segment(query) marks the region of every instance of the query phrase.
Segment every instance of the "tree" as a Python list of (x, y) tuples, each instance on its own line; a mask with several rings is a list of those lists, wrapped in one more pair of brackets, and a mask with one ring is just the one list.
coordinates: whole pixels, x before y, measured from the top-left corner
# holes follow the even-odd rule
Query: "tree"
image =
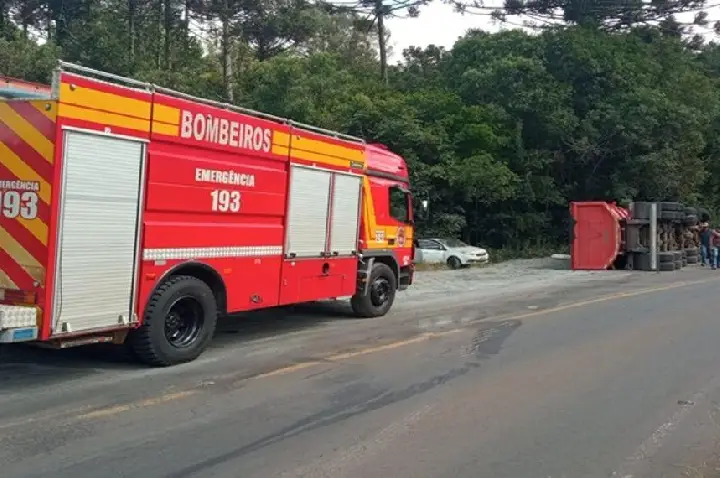
[(420, 11), (420, 7), (428, 4), (430, 0), (361, 0), (351, 1), (340, 1), (331, 3), (342, 10), (356, 12), (366, 16), (370, 21), (368, 28), (376, 27), (379, 53), (380, 78), (387, 84), (388, 82), (388, 51), (387, 46), (388, 34), (385, 24), (386, 19), (392, 17), (400, 17), (404, 16), (413, 17), (417, 17)]
[[(214, 99), (224, 100), (383, 143), (407, 160), (416, 197), (431, 200), (431, 218), (416, 224), (421, 234), (456, 235), (487, 246), (527, 250), (541, 244), (560, 244), (567, 241), (569, 200), (674, 199), (720, 208), (720, 46), (689, 40), (683, 26), (664, 13), (690, 5), (623, 6), (641, 13), (621, 26), (613, 19), (625, 18), (606, 4), (552, 4), (563, 12), (563, 26), (531, 34), (515, 30), (495, 34), (471, 30), (450, 49), (432, 46), (406, 49), (401, 65), (388, 66), (383, 42), (387, 35), (379, 20), (391, 15), (416, 14), (421, 2), (313, 4), (300, 0), (69, 0), (56, 4), (41, 0), (36, 3), (0, 2), (0, 73), (45, 82), (57, 57)], [(551, 4), (522, 4), (523, 8), (536, 8), (535, 16), (549, 18)], [(49, 33), (42, 46), (32, 39), (40, 31)], [(585, 14), (573, 13), (575, 7), (584, 8)]]

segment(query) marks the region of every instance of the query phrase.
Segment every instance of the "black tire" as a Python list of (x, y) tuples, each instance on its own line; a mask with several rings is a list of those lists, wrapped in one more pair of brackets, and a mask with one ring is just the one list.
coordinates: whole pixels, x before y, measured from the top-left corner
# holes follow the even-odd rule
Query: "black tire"
[(676, 211), (671, 211), (661, 210), (658, 215), (658, 219), (665, 221), (672, 221), (676, 219)]
[(128, 340), (135, 355), (143, 362), (150, 365), (163, 367), (191, 361), (197, 358), (207, 348), (213, 337), (217, 323), (217, 304), (211, 288), (204, 282), (192, 276), (175, 276), (160, 285), (150, 298), (145, 310), (143, 323), (138, 329), (131, 331)]
[(683, 263), (682, 259), (678, 261), (674, 261), (675, 270), (677, 270), (682, 269), (683, 265)]
[(690, 216), (692, 215), (697, 216), (697, 209), (693, 207), (685, 207), (684, 211), (685, 211), (686, 216)]
[(687, 264), (690, 265), (694, 265), (699, 263), (699, 257), (696, 255), (692, 256), (688, 256), (687, 259)]
[(660, 271), (674, 271), (675, 269), (675, 262), (673, 261), (671, 262), (662, 262), (658, 264), (658, 267)]
[(458, 269), (462, 267), (462, 263), (460, 259), (456, 256), (452, 256), (447, 260), (447, 264), (449, 268), (454, 270)]
[(686, 257), (690, 257), (693, 256), (697, 257), (699, 254), (699, 249), (696, 247), (690, 247), (686, 249), (685, 248), (686, 253)]
[(708, 210), (704, 208), (700, 207), (697, 208), (697, 213), (698, 217), (701, 222), (709, 222), (711, 218), (711, 216)]
[(651, 203), (647, 202), (635, 202), (632, 206), (632, 218), (640, 220), (645, 220), (650, 219), (650, 213)]
[(646, 253), (635, 253), (633, 262), (635, 270), (644, 271), (650, 271), (651, 267), (650, 254)]
[(673, 262), (675, 261), (675, 255), (673, 251), (669, 251), (667, 252), (659, 252), (658, 255), (658, 263), (662, 263)]
[(351, 298), (351, 306), (355, 315), (362, 318), (371, 318), (383, 316), (389, 311), (393, 304), (396, 295), (397, 287), (397, 281), (394, 273), (388, 265), (381, 263), (376, 263), (372, 269), (369, 280), (368, 295), (357, 294)]
[(667, 221), (682, 221), (686, 218), (684, 212), (676, 211), (670, 211), (662, 210), (659, 215), (659, 219)]
[(683, 258), (682, 261), (682, 266), (684, 267), (688, 265), (688, 263), (687, 258)]
[(697, 224), (698, 222), (698, 217), (695, 215), (687, 215), (684, 220), (684, 223), (689, 226), (693, 226)]
[(682, 212), (684, 211), (684, 207), (681, 203), (677, 202), (660, 202), (659, 204), (659, 208), (663, 211), (678, 211)]
[(682, 260), (684, 254), (682, 250), (675, 250), (677, 251), (673, 251), (674, 257), (674, 261), (676, 262)]

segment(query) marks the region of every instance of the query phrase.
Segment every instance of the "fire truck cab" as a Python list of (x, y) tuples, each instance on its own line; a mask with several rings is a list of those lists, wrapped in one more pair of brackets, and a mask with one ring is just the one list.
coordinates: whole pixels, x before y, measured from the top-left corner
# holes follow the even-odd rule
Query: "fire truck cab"
[(210, 344), (218, 318), (230, 313), (318, 300), (349, 298), (354, 313), (362, 318), (384, 316), (392, 306), (396, 292), (413, 284), (413, 214), (408, 171), (404, 160), (381, 145), (367, 144), (361, 139), (247, 109), (198, 98), (142, 82), (61, 62), (47, 97), (9, 95), (0, 105), (0, 343), (39, 341), (61, 347), (100, 342), (126, 343), (138, 358), (151, 365), (166, 366), (196, 359)]

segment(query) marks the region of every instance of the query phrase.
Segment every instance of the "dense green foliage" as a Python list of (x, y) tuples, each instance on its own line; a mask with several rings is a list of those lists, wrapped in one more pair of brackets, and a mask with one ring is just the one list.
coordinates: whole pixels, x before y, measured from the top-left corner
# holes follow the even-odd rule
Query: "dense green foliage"
[[(46, 80), (56, 57), (97, 68), (146, 79), (198, 95), (221, 99), (384, 143), (409, 161), (416, 198), (430, 200), (430, 217), (417, 225), (427, 234), (452, 234), (493, 247), (519, 247), (541, 243), (558, 244), (567, 240), (569, 200), (602, 200), (679, 199), (691, 203), (702, 202), (715, 210), (720, 204), (720, 48), (687, 43), (660, 27), (639, 27), (620, 32), (581, 24), (530, 35), (515, 30), (493, 34), (470, 31), (449, 51), (434, 47), (406, 50), (403, 64), (389, 67), (387, 82), (379, 75), (377, 36), (365, 18), (350, 10), (289, 0), (189, 0), (181, 5), (172, 0), (65, 0), (59, 17), (54, 2), (22, 2), (27, 10), (23, 15), (7, 1), (0, 29), (0, 73), (32, 80)], [(31, 40), (33, 34), (48, 39), (42, 46)]]

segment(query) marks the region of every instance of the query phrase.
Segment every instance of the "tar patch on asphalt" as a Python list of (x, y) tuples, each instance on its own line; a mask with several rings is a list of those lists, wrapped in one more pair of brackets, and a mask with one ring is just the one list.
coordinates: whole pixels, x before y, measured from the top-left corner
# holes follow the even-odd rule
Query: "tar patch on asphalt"
[(479, 359), (485, 359), (490, 357), (499, 353), (504, 343), (512, 334), (516, 330), (522, 325), (522, 321), (516, 319), (494, 322), (484, 322), (473, 338), (470, 347), (469, 353)]

